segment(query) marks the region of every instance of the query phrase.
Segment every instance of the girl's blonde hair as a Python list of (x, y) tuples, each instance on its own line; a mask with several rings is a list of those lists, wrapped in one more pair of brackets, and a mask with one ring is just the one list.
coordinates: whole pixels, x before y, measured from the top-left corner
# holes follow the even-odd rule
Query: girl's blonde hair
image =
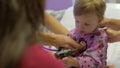
[(97, 18), (103, 18), (104, 17), (104, 13), (106, 8), (106, 5), (104, 1), (102, 0), (75, 0), (74, 9), (74, 15), (77, 16), (87, 13), (97, 13), (95, 14), (99, 17)]

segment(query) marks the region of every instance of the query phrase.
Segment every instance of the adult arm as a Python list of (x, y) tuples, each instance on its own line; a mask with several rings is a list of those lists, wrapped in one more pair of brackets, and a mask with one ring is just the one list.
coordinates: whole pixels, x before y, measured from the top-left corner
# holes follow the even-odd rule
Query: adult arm
[(108, 35), (108, 40), (110, 43), (115, 42), (116, 42), (120, 41), (120, 31), (118, 31), (108, 28), (106, 31)]
[(57, 34), (67, 35), (68, 31), (61, 23), (60, 25), (60, 22), (55, 18), (51, 15), (47, 13), (45, 13), (45, 26), (51, 31)]
[(107, 27), (107, 30), (106, 31), (108, 35), (108, 41), (112, 43), (112, 42), (116, 42), (120, 41), (120, 20), (118, 19), (114, 19), (110, 18), (112, 19), (108, 18), (106, 18), (100, 23), (100, 27), (104, 27), (103, 26)]
[(38, 32), (40, 31), (36, 32), (36, 37), (40, 44), (47, 45), (52, 45), (58, 47), (72, 48), (78, 48), (78, 46), (81, 46), (79, 44), (69, 37), (68, 37), (64, 35), (55, 34), (51, 34), (46, 32)]
[(112, 19), (108, 18), (106, 18), (102, 21), (101, 25), (104, 26), (105, 26), (112, 29), (116, 30), (120, 30), (120, 20), (118, 19), (114, 19), (110, 18)]

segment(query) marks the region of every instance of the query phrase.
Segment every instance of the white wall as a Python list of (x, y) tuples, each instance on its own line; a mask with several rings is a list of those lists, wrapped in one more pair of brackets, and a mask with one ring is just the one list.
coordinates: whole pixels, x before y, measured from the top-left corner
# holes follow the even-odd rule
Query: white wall
[(109, 2), (114, 3), (120, 3), (120, 0), (108, 0)]
[(108, 0), (108, 2), (115, 3), (117, 1), (115, 0)]

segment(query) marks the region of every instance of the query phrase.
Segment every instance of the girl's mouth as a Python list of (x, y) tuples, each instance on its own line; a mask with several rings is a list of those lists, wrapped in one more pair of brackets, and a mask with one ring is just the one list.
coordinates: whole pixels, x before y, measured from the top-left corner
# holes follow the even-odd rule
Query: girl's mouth
[(79, 32), (84, 33), (84, 31), (82, 30)]

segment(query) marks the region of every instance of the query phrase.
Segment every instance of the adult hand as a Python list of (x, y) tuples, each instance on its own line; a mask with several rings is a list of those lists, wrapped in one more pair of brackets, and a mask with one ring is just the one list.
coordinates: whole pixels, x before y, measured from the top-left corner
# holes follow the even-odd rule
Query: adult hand
[(110, 43), (120, 41), (120, 32), (115, 30), (113, 30), (109, 28), (106, 30), (106, 31), (108, 35), (108, 40)]
[(69, 37), (64, 35), (54, 34), (52, 34), (44, 32), (38, 32), (40, 31), (36, 32), (36, 37), (39, 43), (45, 45), (51, 45), (57, 47), (71, 48), (79, 48), (80, 44), (79, 44), (75, 41)]
[(79, 48), (80, 44), (79, 44), (71, 38), (67, 36), (63, 35), (55, 35), (56, 39), (55, 37), (54, 44), (58, 47), (71, 48)]
[(114, 30), (120, 30), (120, 20), (119, 19), (115, 19), (105, 18), (101, 21), (102, 22), (98, 24), (100, 24), (99, 27), (106, 27), (110, 28)]
[(105, 18), (99, 23), (99, 27), (110, 27), (108, 26), (112, 24), (109, 24), (111, 19)]
[(114, 19), (104, 18), (104, 20), (100, 23), (99, 27), (107, 27), (106, 33), (108, 34), (108, 42), (111, 42), (109, 43), (120, 41), (120, 26), (119, 28), (120, 24), (120, 20)]

